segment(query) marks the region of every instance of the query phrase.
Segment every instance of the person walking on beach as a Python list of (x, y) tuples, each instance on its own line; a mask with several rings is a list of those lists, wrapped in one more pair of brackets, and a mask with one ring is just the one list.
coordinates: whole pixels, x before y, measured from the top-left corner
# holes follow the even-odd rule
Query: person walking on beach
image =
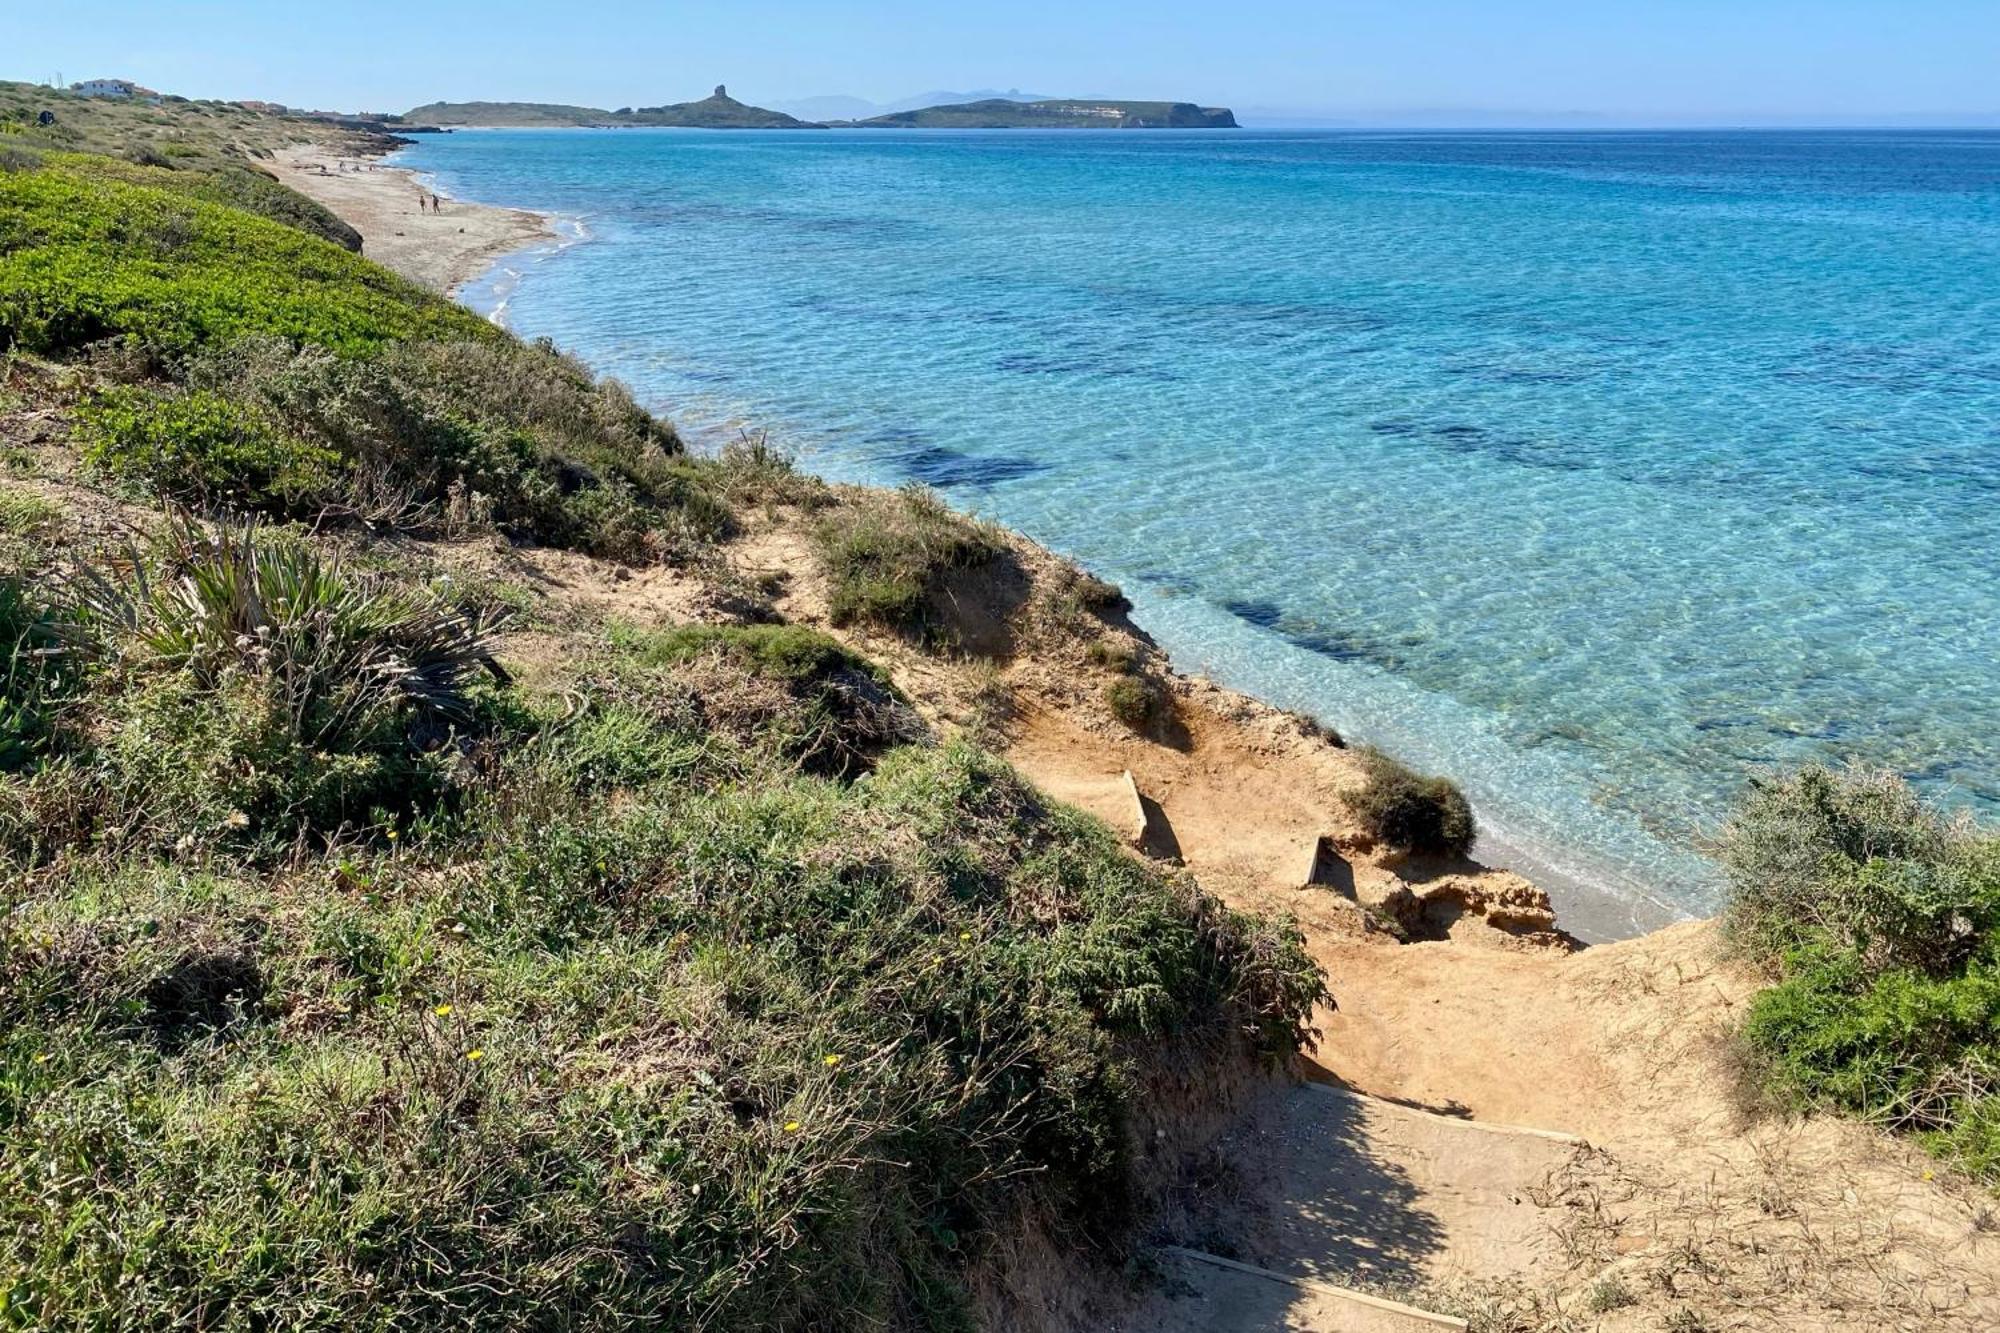
[(433, 214), (437, 214), (441, 213), (441, 207), (439, 197), (433, 193), (430, 197), (430, 206)]
[(427, 210), (427, 204), (426, 195), (420, 191), (418, 198), (419, 200), (419, 210), (421, 214)]

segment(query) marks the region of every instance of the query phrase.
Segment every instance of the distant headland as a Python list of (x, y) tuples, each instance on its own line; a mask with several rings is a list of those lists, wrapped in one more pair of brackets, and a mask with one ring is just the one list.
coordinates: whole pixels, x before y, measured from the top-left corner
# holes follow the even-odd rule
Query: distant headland
[(861, 127), (990, 129), (1013, 128), (1225, 129), (1238, 127), (1233, 112), (1227, 108), (1204, 108), (1192, 103), (1061, 99), (1027, 102), (998, 98), (962, 104), (915, 109), (848, 123)]
[(982, 129), (1029, 128), (1084, 129), (1237, 128), (1236, 118), (1229, 108), (1205, 108), (1188, 102), (1055, 99), (1027, 102), (998, 98), (898, 112), (861, 120), (814, 122), (737, 101), (720, 84), (708, 99), (670, 105), (609, 110), (565, 104), (484, 101), (434, 102), (413, 108), (401, 117), (405, 123), (443, 128), (662, 127), (725, 129), (816, 129), (832, 127)]
[(718, 85), (711, 96), (703, 100), (657, 106), (606, 110), (572, 105), (513, 102), (438, 102), (412, 109), (402, 117), (407, 121), (444, 127), (603, 127), (607, 126), (769, 129), (803, 129), (820, 127), (781, 112), (747, 105), (729, 96), (725, 85)]

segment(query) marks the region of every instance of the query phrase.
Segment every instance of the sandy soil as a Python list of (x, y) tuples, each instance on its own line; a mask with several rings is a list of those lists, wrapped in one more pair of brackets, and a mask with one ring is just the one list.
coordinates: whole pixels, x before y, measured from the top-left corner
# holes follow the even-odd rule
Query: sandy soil
[(339, 156), (320, 146), (281, 149), (270, 165), (284, 183), (331, 209), (363, 235), (365, 255), (413, 280), (448, 294), (484, 272), (502, 255), (555, 237), (549, 218), (536, 213), (461, 202), (440, 195), (441, 213), (419, 212), (419, 187), (415, 173), (357, 158)]

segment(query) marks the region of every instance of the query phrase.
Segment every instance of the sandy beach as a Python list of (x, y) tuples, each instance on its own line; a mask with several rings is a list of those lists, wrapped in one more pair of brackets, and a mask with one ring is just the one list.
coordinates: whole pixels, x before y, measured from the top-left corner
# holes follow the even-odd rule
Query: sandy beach
[(480, 275), (500, 256), (555, 235), (549, 218), (534, 212), (467, 203), (439, 194), (441, 213), (419, 212), (419, 195), (429, 195), (411, 171), (336, 153), (321, 145), (308, 145), (281, 150), (270, 164), (283, 182), (332, 210), (363, 235), (365, 255), (409, 278), (447, 294)]

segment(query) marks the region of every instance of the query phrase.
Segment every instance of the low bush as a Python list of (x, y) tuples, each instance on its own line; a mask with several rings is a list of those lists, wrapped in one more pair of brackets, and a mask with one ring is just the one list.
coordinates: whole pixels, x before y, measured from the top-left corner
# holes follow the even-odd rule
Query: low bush
[[(1000, 764), (966, 749), (904, 748), (863, 788), (777, 774), (711, 789), (680, 780), (612, 800), (602, 789), (551, 800), (527, 750), (488, 799), (513, 811), (392, 855), (349, 850), (311, 874), (267, 879), (85, 867), (42, 879), (0, 926), (0, 1119), (18, 1150), (0, 1156), (0, 1256), (12, 1315), (49, 1328), (130, 1320), (306, 1328), (530, 1325), (559, 1312), (567, 1328), (971, 1328), (964, 1276), (1022, 1208), (1051, 1219), (1079, 1246), (1117, 1234), (1132, 1204), (1132, 1109), (1147, 1052), (1182, 1041), (1291, 1048), (1322, 989), (1295, 933), (1250, 921), (1127, 858), (1101, 825), (1046, 804)], [(89, 1188), (73, 1188), (72, 1163), (88, 1159)]]
[(185, 160), (186, 152), (160, 154), (149, 148), (136, 151), (124, 160), (84, 154), (58, 154), (47, 157), (44, 162), (87, 179), (110, 181), (167, 191), (182, 196), (225, 205), (279, 222), (359, 254), (363, 248), (361, 238), (355, 230), (317, 202), (286, 187), (263, 171), (239, 164), (214, 164), (202, 169), (175, 169), (177, 156)]
[(1424, 777), (1379, 751), (1369, 748), (1356, 751), (1363, 764), (1363, 785), (1344, 794), (1343, 801), (1365, 835), (1379, 843), (1401, 851), (1454, 857), (1467, 855), (1476, 839), (1476, 824), (1469, 804), (1456, 785), (1443, 777)]
[(1162, 703), (1158, 690), (1151, 682), (1137, 676), (1124, 676), (1111, 682), (1105, 689), (1104, 696), (1107, 706), (1115, 718), (1135, 731), (1144, 731), (1159, 718)]
[(1798, 1105), (1834, 1109), (1922, 1135), (1928, 1144), (1975, 1175), (2000, 1180), (2000, 880), (2000, 838), (1929, 806), (1895, 775), (1858, 769), (1840, 772), (1814, 767), (1752, 789), (1726, 828), (1719, 851), (1733, 890), (1725, 923), (1735, 944), (1778, 977), (1753, 1003), (1744, 1036), (1771, 1086)]
[[(417, 342), (359, 360), (266, 337), (244, 339), (196, 359), (188, 373), (195, 390), (242, 404), (343, 466), (340, 505), (356, 515), (412, 528), (446, 525), (454, 496), (511, 535), (625, 561), (677, 557), (721, 534), (729, 520), (669, 428), (638, 408), (620, 385), (598, 381), (549, 347), (512, 342)], [(284, 496), (266, 492), (266, 506), (299, 512)]]
[(1886, 962), (1939, 963), (1965, 950), (1991, 926), (1995, 904), (1980, 902), (1979, 876), (1967, 866), (1980, 845), (1969, 825), (1947, 818), (1923, 802), (1900, 778), (1886, 772), (1811, 768), (1752, 788), (1723, 832), (1719, 853), (1733, 889), (1726, 923), (1735, 940), (1755, 955), (1774, 962), (1790, 949), (1828, 936)]
[(334, 451), (291, 438), (266, 410), (205, 391), (160, 394), (129, 388), (106, 390), (81, 415), (85, 459), (102, 471), (180, 501), (209, 505), (228, 503), (307, 515), (334, 502), (343, 461)]
[(804, 627), (778, 625), (738, 626), (692, 625), (650, 636), (626, 637), (639, 661), (678, 668), (677, 679), (692, 690), (701, 724), (791, 757), (809, 771), (845, 778), (868, 768), (888, 749), (926, 737), (926, 728), (880, 669), (826, 636)]
[(937, 620), (932, 602), (951, 570), (980, 565), (996, 557), (1002, 548), (995, 535), (949, 509), (934, 492), (912, 485), (893, 495), (858, 498), (828, 514), (815, 531), (815, 552), (831, 584), (830, 613), (835, 624), (869, 623), (912, 635), (935, 631)]

